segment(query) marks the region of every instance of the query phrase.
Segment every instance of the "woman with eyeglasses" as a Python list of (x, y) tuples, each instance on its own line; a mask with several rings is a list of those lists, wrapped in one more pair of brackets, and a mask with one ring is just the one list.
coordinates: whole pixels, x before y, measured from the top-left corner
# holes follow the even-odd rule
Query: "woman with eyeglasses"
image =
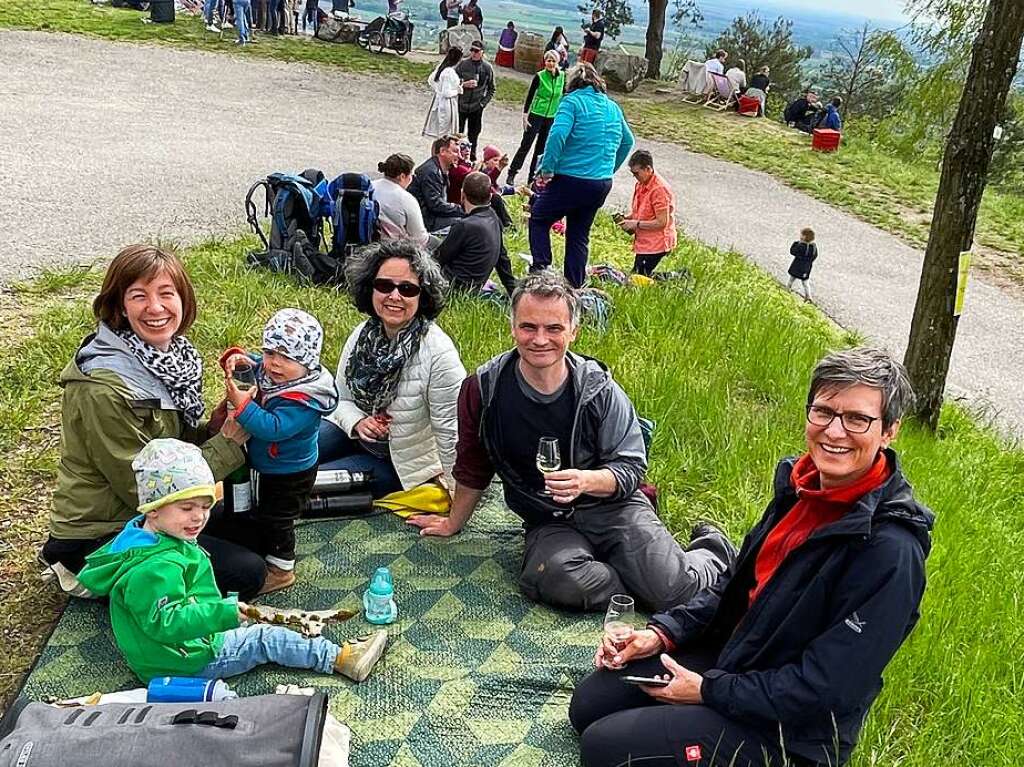
[(342, 349), (336, 379), (340, 399), (338, 408), (322, 422), (319, 438), (320, 468), (373, 472), (371, 491), (374, 498), (436, 480), (451, 491), (457, 431), (457, 396), (466, 373), (454, 343), (434, 321), (444, 307), (447, 284), (436, 262), (408, 239), (380, 242), (349, 258), (345, 270), (348, 289), (355, 306), (369, 318), (355, 327)]
[[(872, 703), (882, 690), (882, 673), (918, 620), (934, 515), (917, 501), (890, 446), (914, 397), (905, 368), (883, 350), (860, 348), (830, 354), (814, 368), (806, 408), (806, 454), (780, 462), (774, 476), (774, 496), (760, 521), (747, 536), (735, 564), (716, 584), (687, 603), (654, 615), (646, 626), (615, 646), (606, 639), (594, 654), (595, 671), (576, 688), (568, 715), (580, 738), (584, 767), (609, 767), (622, 764), (677, 765), (684, 759), (710, 767), (759, 765), (831, 766), (846, 764)], [(624, 684), (625, 675), (658, 679), (650, 684)]]

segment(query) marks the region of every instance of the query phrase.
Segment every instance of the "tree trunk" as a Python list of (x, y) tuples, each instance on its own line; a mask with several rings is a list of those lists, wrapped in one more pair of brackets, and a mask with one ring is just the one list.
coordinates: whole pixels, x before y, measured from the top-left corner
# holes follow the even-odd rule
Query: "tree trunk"
[(981, 30), (973, 45), (971, 62), (959, 107), (947, 142), (913, 318), (905, 363), (917, 393), (916, 415), (932, 430), (937, 427), (958, 320), (953, 314), (960, 252), (971, 248), (975, 226), (994, 146), (993, 132), (1018, 65), (1024, 31), (1024, 3), (1019, 0), (990, 0)]
[(646, 35), (646, 47), (645, 54), (648, 64), (646, 77), (653, 79), (661, 78), (660, 68), (663, 55), (663, 40), (668, 0), (649, 0), (649, 20)]

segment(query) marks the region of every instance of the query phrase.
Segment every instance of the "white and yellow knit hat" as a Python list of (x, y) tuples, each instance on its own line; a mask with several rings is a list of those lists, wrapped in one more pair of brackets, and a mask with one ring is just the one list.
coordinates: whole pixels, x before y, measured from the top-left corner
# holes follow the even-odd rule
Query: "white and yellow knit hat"
[(139, 503), (138, 512), (145, 513), (176, 501), (195, 498), (208, 497), (212, 504), (215, 500), (215, 482), (212, 472), (199, 447), (174, 439), (156, 439), (151, 441), (140, 451), (132, 462), (132, 467), (135, 473)]

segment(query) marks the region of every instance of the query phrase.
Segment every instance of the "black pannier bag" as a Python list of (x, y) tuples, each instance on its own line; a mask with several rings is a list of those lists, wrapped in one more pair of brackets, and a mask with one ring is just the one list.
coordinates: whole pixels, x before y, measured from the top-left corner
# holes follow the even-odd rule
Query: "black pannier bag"
[(166, 703), (120, 703), (64, 708), (19, 699), (0, 722), (0, 767), (202, 767), (317, 767), (327, 709), (327, 697), (321, 693), (310, 695), (266, 695), (212, 702)]

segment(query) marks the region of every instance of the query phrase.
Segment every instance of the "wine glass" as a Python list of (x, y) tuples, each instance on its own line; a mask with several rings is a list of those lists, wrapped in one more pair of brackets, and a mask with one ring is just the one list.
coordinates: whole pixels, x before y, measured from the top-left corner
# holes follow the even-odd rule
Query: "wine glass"
[[(559, 443), (558, 439), (554, 437), (541, 437), (538, 444), (538, 449), (536, 459), (536, 464), (538, 469), (542, 475), (557, 471), (561, 468), (561, 461)], [(546, 488), (540, 492), (544, 495), (550, 496), (551, 493)]]
[(256, 367), (247, 363), (240, 363), (235, 365), (232, 374), (232, 378), (236, 387), (241, 391), (246, 392), (256, 387)]
[(604, 627), (605, 635), (617, 650), (622, 650), (634, 630), (635, 618), (635, 603), (632, 597), (620, 594), (612, 596), (604, 618)]

